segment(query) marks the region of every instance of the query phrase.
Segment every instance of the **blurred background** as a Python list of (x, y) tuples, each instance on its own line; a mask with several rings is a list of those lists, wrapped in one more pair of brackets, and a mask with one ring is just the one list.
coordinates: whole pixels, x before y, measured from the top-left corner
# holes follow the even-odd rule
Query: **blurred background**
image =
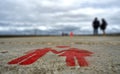
[[(106, 31), (107, 34), (120, 34), (120, 4), (119, 0), (77, 0), (0, 0), (0, 35), (60, 35), (64, 32), (65, 33), (74, 32), (74, 34), (79, 35), (92, 35), (93, 33), (92, 22), (96, 16), (97, 17), (99, 18), (97, 19), (101, 21), (102, 18), (105, 18), (108, 24)], [(99, 30), (99, 34), (102, 34), (101, 30)]]

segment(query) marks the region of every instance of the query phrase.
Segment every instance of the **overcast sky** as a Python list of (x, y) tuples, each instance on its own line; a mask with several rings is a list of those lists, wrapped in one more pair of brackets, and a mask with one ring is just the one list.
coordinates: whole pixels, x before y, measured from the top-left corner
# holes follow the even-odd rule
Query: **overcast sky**
[(108, 23), (107, 29), (107, 33), (115, 33), (119, 32), (120, 34), (120, 4), (119, 0), (78, 0), (0, 0), (0, 34), (32, 34), (36, 32), (36, 30), (38, 34), (61, 34), (59, 33), (64, 32), (68, 33), (72, 31), (73, 32), (77, 34), (92, 34), (93, 30), (91, 25), (94, 18), (94, 17), (98, 17), (100, 21), (102, 19), (100, 18), (105, 18)]

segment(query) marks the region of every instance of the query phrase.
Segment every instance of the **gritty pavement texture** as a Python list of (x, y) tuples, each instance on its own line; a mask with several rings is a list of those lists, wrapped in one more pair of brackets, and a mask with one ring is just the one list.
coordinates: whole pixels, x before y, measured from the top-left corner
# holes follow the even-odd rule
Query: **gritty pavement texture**
[[(120, 74), (120, 36), (81, 36), (77, 36), (72, 38), (68, 37), (26, 37), (8, 38), (0, 38), (0, 74)], [(65, 50), (65, 48), (56, 48), (56, 46), (60, 46), (63, 45), (70, 46), (71, 48), (75, 48), (87, 50), (93, 52), (92, 56), (88, 57), (86, 57), (87, 62), (88, 60), (89, 66), (85, 67), (81, 67), (77, 64), (76, 66), (71, 67), (66, 65), (65, 59), (66, 59), (65, 57), (61, 57), (57, 55), (50, 52), (45, 55), (32, 64), (28, 65), (22, 65), (16, 64), (12, 65), (8, 64), (8, 62), (14, 59), (24, 55), (26, 54), (26, 52), (37, 49), (46, 48), (46, 47), (51, 48), (58, 51)]]

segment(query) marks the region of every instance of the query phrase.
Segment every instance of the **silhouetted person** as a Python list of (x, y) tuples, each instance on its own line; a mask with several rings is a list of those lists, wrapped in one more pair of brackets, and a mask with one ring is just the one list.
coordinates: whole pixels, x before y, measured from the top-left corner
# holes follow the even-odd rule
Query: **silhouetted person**
[(68, 33), (66, 33), (62, 32), (62, 36), (68, 36)]
[(64, 32), (62, 32), (62, 36), (64, 36)]
[(103, 35), (107, 34), (105, 32), (107, 25), (107, 23), (103, 17), (102, 22), (100, 28), (103, 32)]
[(98, 17), (96, 17), (93, 22), (92, 24), (93, 28), (93, 31), (94, 35), (98, 35), (98, 28), (100, 27), (100, 23), (98, 19), (96, 18)]

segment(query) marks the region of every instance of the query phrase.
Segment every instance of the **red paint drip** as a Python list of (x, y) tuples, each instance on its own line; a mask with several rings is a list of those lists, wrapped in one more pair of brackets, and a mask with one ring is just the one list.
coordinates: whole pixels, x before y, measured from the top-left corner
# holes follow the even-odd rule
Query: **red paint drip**
[(36, 61), (41, 57), (44, 56), (42, 54), (38, 55), (36, 54), (26, 60), (20, 63), (20, 65), (27, 65), (31, 64)]
[(66, 56), (66, 64), (69, 66), (75, 66), (75, 62), (74, 57), (77, 59), (79, 66), (88, 66), (88, 62), (85, 60), (85, 56), (89, 56), (93, 53), (86, 50), (80, 50), (76, 48), (71, 48), (67, 50), (63, 50), (64, 53), (59, 55), (60, 56)]
[(8, 64), (16, 64), (26, 59), (30, 56), (31, 56), (36, 52), (31, 52), (33, 53), (30, 53), (21, 57), (11, 60), (13, 61), (8, 62)]
[(66, 60), (67, 66), (75, 66), (75, 63), (74, 56), (70, 56), (66, 58)]
[(88, 62), (86, 61), (84, 57), (77, 56), (77, 58), (76, 56), (79, 66), (88, 66)]
[(37, 61), (37, 59), (41, 58), (43, 56), (48, 52), (51, 51), (51, 48), (45, 48), (43, 49), (39, 49), (35, 50), (35, 51), (23, 56), (16, 59), (11, 60), (13, 61), (8, 62), (8, 64), (14, 64), (27, 65), (31, 64), (36, 61)]

